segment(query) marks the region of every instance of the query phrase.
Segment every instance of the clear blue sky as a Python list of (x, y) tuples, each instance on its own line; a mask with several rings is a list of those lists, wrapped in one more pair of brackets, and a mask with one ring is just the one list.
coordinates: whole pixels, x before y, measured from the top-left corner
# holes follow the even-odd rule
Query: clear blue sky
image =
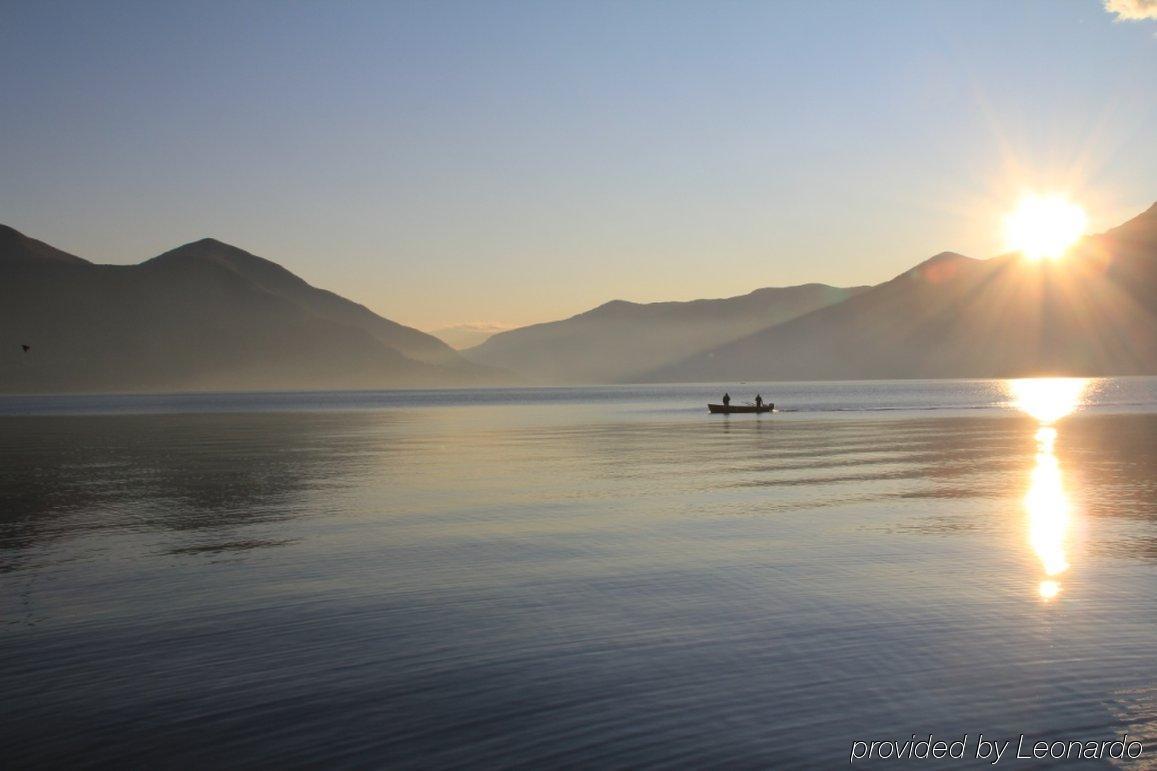
[(1067, 191), (1087, 206), (1094, 228), (1110, 226), (1157, 200), (1157, 20), (1116, 21), (1097, 0), (1022, 2), (335, 2), (36, 2), (0, 2), (0, 222), (100, 262), (134, 262), (207, 234), (239, 245), (397, 320), (424, 328), (475, 320), (521, 323), (563, 317), (613, 298), (647, 301), (737, 294), (765, 285), (876, 283), (945, 248), (985, 258), (1001, 248), (1000, 217), (1024, 188)]

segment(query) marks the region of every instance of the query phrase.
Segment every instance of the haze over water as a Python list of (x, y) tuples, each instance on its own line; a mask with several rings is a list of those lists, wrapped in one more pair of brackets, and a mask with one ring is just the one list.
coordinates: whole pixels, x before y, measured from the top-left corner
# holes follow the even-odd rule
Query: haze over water
[(846, 763), (852, 741), (928, 735), (1108, 739), (1127, 732), (1157, 752), (1157, 548), (1157, 377), (1021, 384), (981, 381), (726, 385), (738, 404), (760, 393), (783, 411), (771, 416), (710, 416), (704, 410), (724, 385), (416, 392), (85, 397), (0, 398), (0, 741), (11, 764), (355, 764), (396, 767), (475, 765), (674, 765), (830, 767)]

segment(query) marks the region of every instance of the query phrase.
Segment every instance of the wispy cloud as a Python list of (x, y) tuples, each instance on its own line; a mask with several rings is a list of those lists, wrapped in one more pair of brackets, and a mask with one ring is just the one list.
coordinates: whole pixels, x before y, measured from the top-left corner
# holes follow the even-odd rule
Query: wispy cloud
[(1157, 0), (1104, 0), (1105, 11), (1115, 14), (1118, 21), (1157, 20)]

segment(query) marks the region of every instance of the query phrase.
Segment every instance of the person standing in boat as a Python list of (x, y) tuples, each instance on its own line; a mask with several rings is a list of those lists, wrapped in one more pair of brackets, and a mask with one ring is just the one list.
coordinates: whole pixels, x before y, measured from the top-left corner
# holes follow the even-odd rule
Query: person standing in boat
[(728, 393), (725, 393), (722, 399), (723, 406), (728, 407), (730, 403), (731, 399)]
[(755, 405), (757, 409), (762, 408), (763, 404), (762, 396), (758, 394), (755, 398)]

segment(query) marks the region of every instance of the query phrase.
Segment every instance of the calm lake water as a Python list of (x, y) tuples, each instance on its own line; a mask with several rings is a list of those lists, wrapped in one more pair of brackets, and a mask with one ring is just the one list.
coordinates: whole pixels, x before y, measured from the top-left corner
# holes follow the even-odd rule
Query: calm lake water
[(480, 767), (639, 766), (830, 767), (847, 765), (853, 740), (924, 738), (1114, 739), (1126, 732), (1146, 746), (1138, 768), (1157, 763), (1157, 378), (1021, 384), (987, 381), (727, 385), (737, 404), (761, 394), (781, 410), (772, 416), (706, 414), (723, 389), (714, 385), (424, 392), (0, 398), (0, 756), (2, 765)]

